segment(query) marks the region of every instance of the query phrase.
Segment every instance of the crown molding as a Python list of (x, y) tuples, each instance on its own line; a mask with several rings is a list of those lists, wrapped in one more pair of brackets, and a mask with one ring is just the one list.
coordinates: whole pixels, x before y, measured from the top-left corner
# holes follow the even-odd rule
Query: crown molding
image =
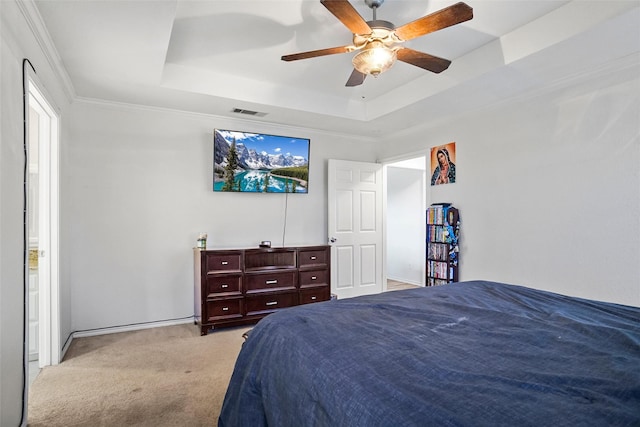
[(76, 98), (76, 93), (70, 78), (65, 68), (41, 16), (38, 9), (33, 0), (15, 0), (18, 7), (25, 19), (25, 20), (51, 68), (62, 86), (65, 94), (69, 103), (73, 102)]
[(323, 129), (298, 125), (294, 125), (273, 121), (248, 118), (207, 113), (161, 106), (155, 106), (144, 104), (139, 104), (96, 98), (77, 96), (74, 101), (77, 103), (81, 103), (120, 110), (139, 111), (174, 114), (178, 114), (187, 117), (192, 117), (203, 118), (209, 120), (216, 120), (243, 124), (249, 128), (260, 128), (262, 132), (297, 132), (299, 133), (311, 131), (318, 134), (335, 137), (346, 138), (358, 142), (364, 142), (373, 143), (377, 142), (380, 138), (370, 136), (366, 136), (327, 130)]

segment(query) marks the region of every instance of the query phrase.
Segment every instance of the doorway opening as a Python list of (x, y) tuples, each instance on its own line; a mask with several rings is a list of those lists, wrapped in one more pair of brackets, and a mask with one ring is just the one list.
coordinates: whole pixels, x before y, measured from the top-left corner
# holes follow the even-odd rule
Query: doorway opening
[(35, 377), (33, 370), (39, 371), (42, 367), (59, 363), (60, 353), (58, 254), (58, 243), (59, 227), (58, 223), (59, 189), (58, 169), (59, 133), (59, 117), (35, 81), (31, 76), (28, 80), (28, 88), (26, 112), (27, 130), (26, 136), (27, 156), (26, 196), (28, 259), (28, 277), (27, 314), (28, 326), (25, 352), (29, 363), (28, 367), (30, 380)]
[(417, 157), (391, 162), (385, 164), (386, 190), (386, 265), (387, 290), (391, 290), (419, 286), (425, 286), (426, 232), (425, 214), (426, 210), (426, 186), (427, 156), (418, 156)]

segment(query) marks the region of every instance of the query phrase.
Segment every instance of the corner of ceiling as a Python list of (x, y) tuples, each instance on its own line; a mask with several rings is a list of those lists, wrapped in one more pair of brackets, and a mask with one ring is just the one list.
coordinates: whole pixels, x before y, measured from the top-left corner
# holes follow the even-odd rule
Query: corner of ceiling
[(63, 90), (68, 102), (71, 103), (76, 99), (76, 91), (58, 52), (54, 44), (35, 3), (34, 0), (21, 0), (16, 2), (41, 50), (62, 86)]

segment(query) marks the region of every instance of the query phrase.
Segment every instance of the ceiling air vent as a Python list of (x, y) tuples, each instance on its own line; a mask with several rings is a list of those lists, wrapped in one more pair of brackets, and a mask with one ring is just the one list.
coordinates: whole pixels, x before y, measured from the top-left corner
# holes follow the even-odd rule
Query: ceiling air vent
[(237, 108), (235, 108), (231, 111), (234, 113), (249, 115), (253, 116), (262, 117), (266, 115), (267, 113), (260, 112), (249, 110)]

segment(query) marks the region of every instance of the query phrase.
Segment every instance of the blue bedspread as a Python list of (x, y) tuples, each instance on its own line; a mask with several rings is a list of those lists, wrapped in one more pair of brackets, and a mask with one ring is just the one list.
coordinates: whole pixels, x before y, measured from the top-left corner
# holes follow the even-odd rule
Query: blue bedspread
[(512, 285), (476, 281), (426, 288), (422, 288), (300, 306), (269, 315), (258, 323), (243, 346), (228, 388), (218, 425), (225, 426), (640, 426), (640, 308), (574, 298)]

